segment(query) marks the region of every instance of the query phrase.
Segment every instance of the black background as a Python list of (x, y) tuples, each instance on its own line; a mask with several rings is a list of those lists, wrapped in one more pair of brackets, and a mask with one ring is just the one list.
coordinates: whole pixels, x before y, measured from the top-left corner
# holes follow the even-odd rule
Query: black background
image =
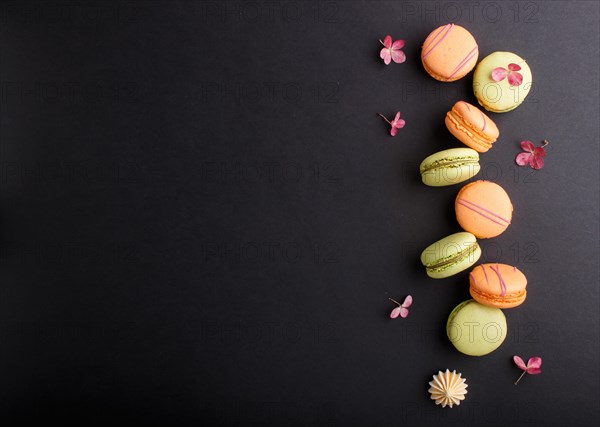
[[(599, 423), (599, 300), (598, 295), (599, 155), (599, 5), (592, 1), (507, 2), (259, 1), (252, 3), (204, 1), (3, 2), (0, 34), (1, 120), (0, 424), (17, 425), (33, 420), (76, 422), (84, 426), (116, 419), (158, 425), (294, 426), (457, 425), (581, 426)], [(510, 334), (498, 351), (478, 359), (457, 353), (445, 336), (445, 322), (454, 305), (468, 298), (467, 272), (439, 282), (427, 278), (417, 259), (424, 246), (459, 229), (451, 209), (458, 186), (430, 189), (419, 182), (418, 165), (427, 154), (461, 144), (443, 126), (444, 113), (460, 98), (474, 103), (471, 74), (456, 83), (438, 83), (420, 65), (420, 46), (430, 30), (451, 21), (469, 28), (479, 43), (480, 59), (497, 50), (510, 50), (527, 59), (536, 85), (524, 104), (510, 113), (490, 115), (500, 127), (501, 139), (482, 157), (479, 178), (494, 180), (507, 190), (515, 207), (512, 226), (500, 237), (483, 242), (483, 261), (515, 264), (529, 277), (528, 298), (523, 306), (506, 311)], [(436, 407), (426, 391), (432, 375), (447, 368), (459, 370), (469, 383), (467, 399), (454, 409)], [(545, 168), (536, 172), (513, 164), (523, 139), (550, 142)], [(379, 58), (379, 41), (387, 34), (406, 40), (407, 62), (385, 66)], [(520, 373), (510, 358), (542, 356), (544, 373), (512, 383)], [(415, 298), (407, 319), (390, 320), (388, 296), (401, 300), (409, 293)], [(407, 124), (394, 139), (376, 111), (392, 116), (399, 109)]]

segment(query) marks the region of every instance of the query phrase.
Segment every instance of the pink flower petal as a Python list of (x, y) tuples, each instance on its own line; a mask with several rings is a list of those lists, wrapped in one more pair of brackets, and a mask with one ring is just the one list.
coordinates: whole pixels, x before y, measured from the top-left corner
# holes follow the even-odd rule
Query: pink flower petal
[(399, 129), (403, 128), (405, 125), (405, 120), (402, 119), (398, 119), (398, 120), (394, 122), (394, 127), (395, 127)]
[(534, 144), (530, 141), (529, 140), (525, 140), (520, 143), (521, 147), (524, 151), (529, 151), (527, 152), (533, 153), (535, 149), (535, 148)]
[(392, 60), (396, 63), (401, 63), (405, 62), (406, 58), (406, 56), (404, 52), (400, 50), (392, 50), (391, 56)]
[(544, 159), (540, 157), (534, 156), (536, 155), (531, 155), (531, 157), (529, 163), (531, 167), (537, 170), (543, 168), (544, 164)]
[(395, 49), (397, 50), (402, 49), (405, 45), (405, 41), (403, 40), (397, 40), (395, 41), (394, 41), (391, 47), (393, 48), (391, 49)]
[(508, 72), (507, 70), (501, 67), (497, 67), (499, 68), (495, 68), (492, 72), (492, 79), (497, 82), (502, 81), (507, 76)]
[(383, 42), (384, 46), (389, 49), (390, 48), (392, 47), (392, 37), (389, 35), (388, 35), (384, 38)]
[(508, 74), (508, 81), (511, 86), (517, 86), (521, 85), (523, 80), (523, 76), (519, 73), (515, 71)]
[(518, 356), (514, 355), (516, 356), (513, 356), (513, 359), (515, 363), (519, 368), (523, 370), (527, 370), (527, 368), (523, 360), (523, 359)]
[(396, 136), (398, 129), (397, 127), (393, 126), (392, 127), (390, 131), (391, 136)]
[(530, 153), (523, 152), (523, 153), (518, 154), (516, 158), (516, 163), (521, 166), (525, 166), (530, 163), (530, 159), (534, 156)]
[(542, 359), (539, 357), (533, 357), (528, 360), (527, 366), (528, 370), (530, 368), (540, 368), (542, 364)]
[(408, 308), (400, 307), (400, 315), (402, 318), (406, 318), (408, 316), (409, 312)]
[(380, 52), (380, 58), (382, 58), (383, 59), (385, 64), (387, 65), (391, 62), (391, 58), (390, 49), (386, 48), (382, 48)]
[(401, 307), (395, 307), (390, 314), (390, 318), (394, 319), (398, 317), (401, 313)]
[(411, 295), (408, 295), (405, 299), (403, 303), (402, 302), (402, 307), (407, 308), (411, 306), (413, 301), (413, 299)]
[(521, 70), (521, 68), (518, 64), (512, 63), (511, 62), (508, 66), (508, 69), (511, 71), (517, 71)]
[(393, 122), (395, 122), (399, 120), (400, 118), (401, 113), (399, 112), (398, 111), (395, 117), (394, 116)]
[(536, 147), (534, 150), (533, 154), (537, 157), (538, 157), (542, 158), (547, 156), (546, 150), (544, 147)]
[(539, 374), (543, 371), (539, 368), (530, 368), (527, 370), (528, 374), (535, 375)]

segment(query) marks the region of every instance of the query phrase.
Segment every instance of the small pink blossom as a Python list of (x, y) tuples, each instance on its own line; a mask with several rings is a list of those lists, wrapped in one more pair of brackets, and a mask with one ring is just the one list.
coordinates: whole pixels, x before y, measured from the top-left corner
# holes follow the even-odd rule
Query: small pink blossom
[(409, 313), (408, 307), (412, 306), (412, 296), (408, 295), (402, 304), (391, 298), (388, 299), (398, 305), (398, 307), (394, 308), (390, 314), (390, 318), (394, 319), (399, 316), (403, 318), (407, 317)]
[(528, 361), (527, 366), (521, 357), (514, 355), (513, 359), (515, 363), (520, 369), (524, 371), (514, 384), (517, 385), (521, 378), (527, 373), (533, 375), (541, 374), (542, 370), (541, 369), (542, 361), (541, 357), (531, 357)]
[(390, 132), (391, 136), (396, 136), (398, 129), (404, 128), (405, 124), (405, 120), (401, 119), (400, 116), (401, 112), (397, 112), (396, 116), (395, 117), (392, 121), (389, 121), (383, 114), (379, 113), (376, 113), (381, 117), (389, 124), (390, 124), (391, 128)]
[(544, 166), (544, 158), (547, 155), (545, 147), (550, 143), (546, 140), (543, 141), (543, 145), (539, 147), (535, 147), (531, 141), (528, 140), (520, 142), (521, 148), (525, 151), (517, 155), (516, 159), (516, 163), (520, 166), (525, 166), (528, 164), (533, 168), (539, 170)]
[(388, 34), (383, 41), (379, 40), (384, 47), (380, 50), (380, 58), (383, 59), (385, 64), (389, 65), (392, 60), (396, 63), (401, 63), (405, 62), (406, 58), (405, 53), (401, 50), (405, 44), (405, 40), (397, 40), (392, 42), (392, 37)]
[(518, 86), (522, 84), (523, 78), (522, 74), (518, 72), (522, 69), (518, 64), (510, 63), (508, 66), (508, 70), (502, 67), (495, 68), (492, 72), (492, 79), (497, 82), (504, 80), (504, 78), (508, 78), (508, 83), (512, 86)]

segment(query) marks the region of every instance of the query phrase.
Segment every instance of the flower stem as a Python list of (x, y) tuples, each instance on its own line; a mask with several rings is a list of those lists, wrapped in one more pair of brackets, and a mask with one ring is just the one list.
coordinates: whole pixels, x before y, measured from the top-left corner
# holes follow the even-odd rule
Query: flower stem
[(395, 303), (399, 306), (401, 306), (401, 304), (395, 300), (391, 298), (388, 298), (389, 300)]
[(519, 378), (517, 380), (514, 384), (515, 385), (517, 385), (520, 380), (525, 374), (528, 371), (523, 371)]
[(544, 139), (542, 147), (544, 147), (548, 145), (549, 143), (549, 141), (545, 140)]
[(382, 118), (389, 124), (391, 125), (391, 123), (384, 115), (380, 113), (375, 113), (378, 115)]
[(380, 43), (384, 46), (385, 46), (384, 42), (380, 39), (379, 38)]

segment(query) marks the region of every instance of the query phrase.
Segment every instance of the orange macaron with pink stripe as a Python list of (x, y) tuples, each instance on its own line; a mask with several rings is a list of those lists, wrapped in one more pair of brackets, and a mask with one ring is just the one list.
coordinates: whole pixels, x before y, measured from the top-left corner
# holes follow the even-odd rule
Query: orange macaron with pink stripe
[(470, 294), (475, 300), (484, 305), (505, 309), (515, 307), (521, 304), (525, 301), (527, 294), (526, 290), (527, 282), (526, 276), (516, 267), (504, 264), (494, 263), (492, 264), (481, 264), (474, 268), (470, 274)]
[(480, 180), (465, 185), (459, 192), (455, 201), (455, 211), (457, 220), (464, 230), (473, 234), (478, 238), (490, 238), (498, 236), (506, 230), (511, 223), (513, 207), (509, 197), (505, 190), (499, 185), (490, 181)]
[(479, 109), (473, 105), (461, 100), (456, 103), (446, 115), (445, 123), (449, 131), (459, 140), (469, 147), (481, 153), (486, 152), (490, 149), (499, 136), (499, 129), (493, 121)]
[(421, 59), (425, 70), (434, 78), (440, 81), (449, 82), (457, 80), (463, 77), (471, 71), (475, 66), (477, 62), (479, 53), (477, 44), (472, 34), (462, 26), (451, 23), (440, 27), (431, 32), (425, 41), (422, 47)]

